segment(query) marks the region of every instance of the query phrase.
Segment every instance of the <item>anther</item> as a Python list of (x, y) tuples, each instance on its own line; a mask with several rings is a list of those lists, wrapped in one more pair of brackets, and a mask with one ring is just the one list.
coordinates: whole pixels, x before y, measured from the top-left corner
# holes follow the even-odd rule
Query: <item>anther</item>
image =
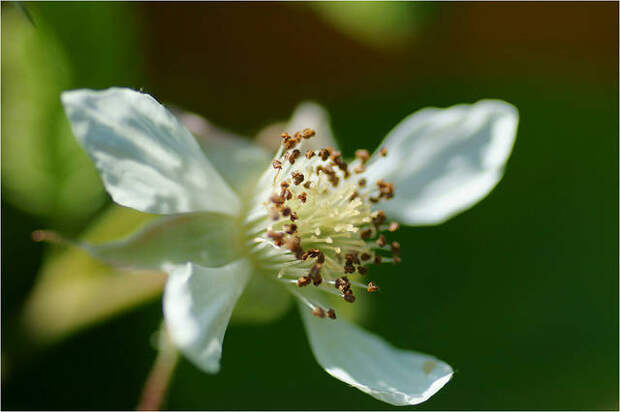
[(315, 156), (315, 152), (312, 150), (308, 150), (305, 155), (306, 158), (309, 159), (310, 159)]
[(308, 285), (311, 283), (311, 279), (307, 276), (301, 276), (303, 277), (299, 277), (297, 281), (297, 286), (299, 287), (303, 287)]
[(373, 262), (376, 265), (381, 264), (382, 260), (382, 257), (380, 255), (376, 255)]
[(296, 197), (303, 203), (305, 203), (307, 199), (307, 194), (306, 192), (302, 192), (301, 194)]
[(288, 188), (290, 186), (288, 182), (286, 181), (284, 181), (280, 183), (280, 187), (284, 189)]
[(384, 147), (383, 146), (380, 150), (380, 155), (384, 157), (387, 156), (387, 149)]
[(394, 232), (399, 229), (400, 226), (399, 225), (397, 222), (394, 221), (389, 224), (388, 231), (393, 232)]
[(324, 161), (326, 161), (329, 157), (330, 153), (328, 149), (326, 148), (324, 148), (320, 150), (318, 156)]
[(282, 209), (282, 215), (286, 217), (290, 215), (291, 214), (291, 210), (290, 207), (286, 207)]
[(360, 265), (360, 266), (357, 267), (357, 270), (360, 275), (364, 275), (368, 272), (368, 268)]
[(369, 160), (370, 156), (369, 151), (364, 149), (360, 149), (355, 151), (355, 157), (358, 159), (364, 164)]
[(322, 308), (317, 306), (313, 309), (312, 314), (320, 318), (325, 318), (325, 312)]
[(334, 285), (336, 289), (340, 290), (343, 294), (350, 290), (350, 286), (351, 286), (350, 282), (346, 276), (342, 276), (342, 277), (336, 279)]
[(370, 254), (366, 253), (362, 253), (360, 257), (362, 261), (366, 261), (370, 260), (371, 256)]
[(281, 247), (283, 243), (283, 239), (285, 234), (281, 232), (276, 232), (271, 230), (267, 232), (267, 236), (272, 239), (273, 239), (275, 245), (279, 247), (280, 245)]
[(294, 234), (297, 230), (297, 225), (293, 223), (286, 225), (283, 226), (285, 232), (289, 234)]
[(294, 171), (292, 174), (293, 181), (295, 185), (297, 185), (301, 184), (304, 180), (304, 175), (301, 173), (297, 171)]
[(331, 319), (336, 319), (336, 315), (335, 310), (330, 308), (327, 313), (327, 316)]
[(297, 149), (294, 150), (288, 154), (288, 159), (290, 163), (290, 164), (294, 164), (296, 159), (298, 158), (301, 152)]
[(369, 282), (368, 285), (367, 291), (371, 293), (377, 292), (379, 289), (379, 287), (373, 282)]
[(395, 241), (394, 240), (391, 244), (391, 250), (393, 254), (398, 255), (400, 252), (401, 248), (399, 243)]
[(274, 159), (272, 163), (273, 168), (276, 169), (282, 169), (282, 164), (280, 160)]
[(290, 219), (292, 223), (293, 222), (298, 219), (298, 217), (297, 213), (293, 211), (290, 216), (289, 219)]
[(303, 184), (304, 188), (309, 189), (311, 185), (311, 181), (309, 180), (307, 181)]
[(367, 182), (365, 178), (363, 178), (358, 181), (358, 185), (361, 187), (364, 187), (365, 186)]
[(312, 137), (316, 134), (314, 130), (309, 128), (305, 128), (307, 129), (303, 129), (301, 134), (304, 139), (308, 139)]
[(375, 226), (378, 226), (382, 224), (386, 219), (386, 215), (385, 214), (382, 210), (377, 210), (379, 211), (375, 212), (373, 218), (372, 216), (372, 221)]
[(376, 241), (377, 245), (381, 247), (385, 246), (387, 242), (385, 237), (382, 233), (377, 239)]
[(372, 230), (370, 229), (363, 229), (365, 230), (361, 231), (360, 235), (362, 239), (366, 240), (370, 238), (372, 234)]
[(350, 302), (348, 303), (352, 303), (354, 302), (356, 298), (355, 297), (349, 289), (348, 293), (345, 293), (343, 297), (345, 301)]
[(283, 196), (275, 194), (274, 194), (270, 197), (270, 201), (275, 204), (277, 205), (281, 205), (283, 204), (285, 200)]

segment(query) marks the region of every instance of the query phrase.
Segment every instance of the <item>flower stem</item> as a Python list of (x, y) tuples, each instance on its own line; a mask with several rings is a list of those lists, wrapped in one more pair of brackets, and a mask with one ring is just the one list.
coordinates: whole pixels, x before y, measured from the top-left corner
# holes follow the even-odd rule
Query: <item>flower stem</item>
[(177, 351), (170, 339), (164, 324), (162, 324), (159, 340), (159, 351), (145, 383), (137, 409), (139, 411), (151, 411), (160, 410), (166, 395), (179, 356)]

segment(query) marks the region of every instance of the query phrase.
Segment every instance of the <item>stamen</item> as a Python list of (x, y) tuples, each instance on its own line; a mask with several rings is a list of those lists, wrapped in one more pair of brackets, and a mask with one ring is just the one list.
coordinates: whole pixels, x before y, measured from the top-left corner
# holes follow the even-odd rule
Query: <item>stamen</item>
[[(331, 147), (302, 152), (301, 141), (317, 135), (311, 128), (290, 133), (282, 133), (281, 147), (273, 160), (272, 165), (257, 185), (256, 200), (245, 221), (250, 249), (263, 269), (273, 272), (277, 279), (287, 284), (289, 288), (317, 317), (335, 319), (335, 311), (314, 303), (304, 295), (309, 293), (306, 288), (311, 284), (319, 291), (338, 296), (350, 303), (355, 302), (354, 288), (372, 293), (380, 290), (374, 282), (362, 283), (355, 281), (369, 273), (369, 263), (400, 262), (400, 245), (380, 232), (395, 232), (399, 227), (396, 222), (386, 223), (387, 217), (382, 210), (373, 210), (375, 203), (389, 200), (395, 196), (394, 184), (380, 179), (369, 185), (365, 177), (361, 176), (351, 179), (351, 173), (364, 173), (371, 154), (365, 149), (356, 150), (353, 162), (349, 165), (340, 152)], [(382, 157), (388, 154), (383, 147), (379, 152)]]

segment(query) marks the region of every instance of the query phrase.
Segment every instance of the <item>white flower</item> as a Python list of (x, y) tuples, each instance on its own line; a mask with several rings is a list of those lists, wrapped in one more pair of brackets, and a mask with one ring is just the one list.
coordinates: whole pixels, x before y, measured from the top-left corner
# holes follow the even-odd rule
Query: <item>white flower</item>
[[(361, 283), (371, 264), (401, 261), (400, 246), (379, 232), (398, 229), (387, 217), (409, 225), (437, 224), (480, 201), (499, 181), (513, 145), (518, 119), (515, 107), (494, 99), (443, 109), (424, 109), (406, 118), (390, 132), (374, 154), (359, 150), (354, 161), (347, 165), (334, 144), (324, 111), (314, 104), (303, 104), (297, 111), (276, 156), (270, 162), (263, 150), (237, 138), (206, 141), (205, 152), (175, 117), (149, 95), (120, 87), (102, 91), (78, 90), (63, 93), (62, 100), (76, 136), (94, 162), (111, 197), (117, 204), (163, 216), (127, 239), (102, 245), (84, 245), (94, 256), (115, 264), (166, 270), (169, 275), (163, 298), (164, 317), (171, 337), (184, 354), (207, 373), (219, 371), (223, 337), (236, 302), (251, 279), (268, 280), (269, 287), (281, 287), (296, 296), (314, 355), (329, 374), (393, 406), (423, 403), (449, 381), (453, 372), (449, 365), (431, 356), (398, 349), (338, 316), (332, 307), (333, 294), (352, 304), (356, 293), (378, 289), (374, 283)], [(259, 177), (250, 172), (259, 166), (267, 170)]]

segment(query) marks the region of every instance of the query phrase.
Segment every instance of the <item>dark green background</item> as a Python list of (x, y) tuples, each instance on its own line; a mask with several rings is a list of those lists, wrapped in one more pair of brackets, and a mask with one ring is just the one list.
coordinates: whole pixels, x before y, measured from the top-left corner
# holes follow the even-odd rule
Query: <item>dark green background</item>
[[(398, 233), (406, 258), (402, 266), (380, 268), (382, 290), (365, 325), (398, 346), (433, 353), (456, 369), (453, 380), (432, 399), (412, 409), (618, 409), (618, 7), (617, 3), (445, 3), (405, 4), (403, 11), (419, 17), (419, 28), (400, 44), (368, 44), (333, 27), (310, 5), (298, 3), (225, 4), (101, 3), (47, 4), (25, 3), (37, 27), (44, 27), (59, 41), (73, 68), (72, 87), (102, 88), (115, 85), (142, 88), (162, 101), (187, 108), (230, 130), (250, 136), (271, 121), (287, 118), (297, 101), (311, 98), (324, 104), (331, 114), (334, 131), (347, 154), (359, 147), (373, 148), (393, 125), (412, 111), (427, 106), (444, 106), (491, 97), (514, 103), (520, 113), (518, 137), (503, 180), (481, 204), (438, 227), (405, 228)], [(203, 374), (186, 361), (179, 363), (165, 407), (172, 409), (394, 409), (328, 376), (314, 361), (297, 313), (292, 311), (279, 322), (255, 326), (233, 326), (227, 332), (220, 375)], [(156, 353), (149, 342), (162, 317), (159, 300), (90, 328), (35, 353), (2, 376), (2, 409), (134, 409), (143, 383)], [(36, 275), (45, 247), (29, 242), (30, 231), (54, 224), (2, 201), (2, 365), (28, 346), (11, 320), (18, 316)], [(3, 17), (15, 4), (2, 3)], [(76, 233), (87, 225), (86, 221), (71, 229)], [(404, 7), (386, 2), (382, 7)]]

